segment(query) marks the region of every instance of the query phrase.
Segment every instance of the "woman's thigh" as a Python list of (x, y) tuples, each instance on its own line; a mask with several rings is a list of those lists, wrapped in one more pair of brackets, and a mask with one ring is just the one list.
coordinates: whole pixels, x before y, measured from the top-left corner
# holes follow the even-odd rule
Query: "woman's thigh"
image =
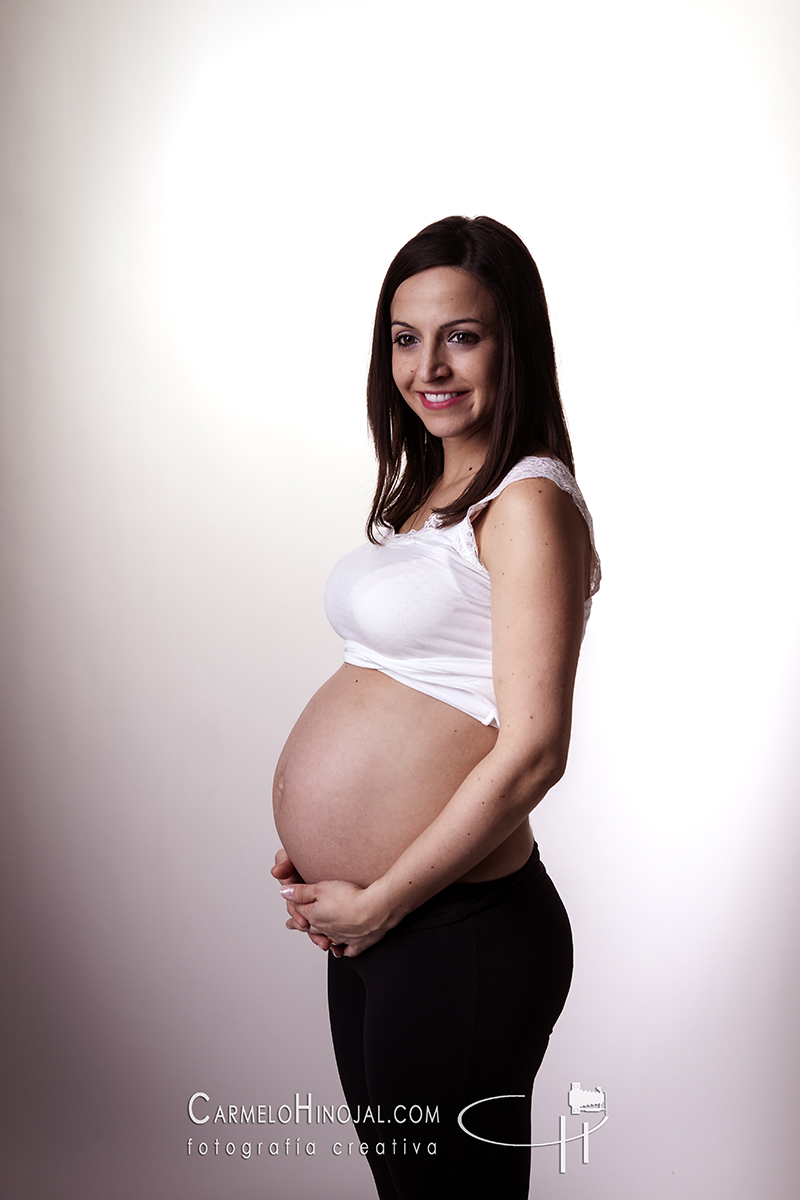
[(421, 1200), (449, 1193), (465, 1198), (482, 1195), (501, 1177), (506, 1198), (527, 1196), (529, 1151), (491, 1146), (461, 1131), (457, 1117), (466, 1105), (495, 1096), (520, 1095), (524, 1099), (499, 1101), (473, 1109), (467, 1119), (470, 1129), (491, 1141), (529, 1142), (531, 1086), (568, 988), (571, 971), (571, 940), (566, 913), (546, 875), (524, 893), (451, 925), (396, 931), (357, 959), (331, 959), (329, 976), (332, 1031), (343, 1085), (382, 1197)]

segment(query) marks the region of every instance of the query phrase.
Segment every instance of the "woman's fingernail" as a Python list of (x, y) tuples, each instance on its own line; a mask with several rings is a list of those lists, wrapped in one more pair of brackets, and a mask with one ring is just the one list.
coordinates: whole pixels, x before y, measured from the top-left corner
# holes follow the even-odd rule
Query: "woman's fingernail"
[(288, 886), (281, 889), (279, 893), (282, 897), (287, 898), (292, 898), (294, 894), (294, 886)]

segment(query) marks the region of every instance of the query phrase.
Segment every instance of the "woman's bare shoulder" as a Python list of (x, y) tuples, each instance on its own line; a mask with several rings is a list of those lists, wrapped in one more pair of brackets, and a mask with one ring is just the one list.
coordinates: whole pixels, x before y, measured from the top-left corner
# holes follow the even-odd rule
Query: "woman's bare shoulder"
[(481, 558), (489, 571), (497, 564), (503, 569), (508, 557), (541, 560), (554, 556), (578, 559), (588, 575), (591, 556), (591, 543), (586, 522), (572, 495), (549, 478), (536, 476), (517, 480), (509, 484), (486, 508), (479, 529), (475, 530)]
[(496, 533), (503, 531), (511, 533), (541, 526), (563, 527), (565, 532), (571, 529), (578, 531), (582, 537), (588, 536), (586, 523), (572, 495), (553, 480), (545, 476), (534, 476), (510, 482), (487, 506), (482, 514), (484, 531)]

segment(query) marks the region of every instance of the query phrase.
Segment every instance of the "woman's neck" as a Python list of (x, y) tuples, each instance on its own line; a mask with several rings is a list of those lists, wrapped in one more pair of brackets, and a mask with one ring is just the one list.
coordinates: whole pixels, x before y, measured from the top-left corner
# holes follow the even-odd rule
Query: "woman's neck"
[(460, 494), (482, 467), (488, 451), (488, 439), (471, 438), (465, 441), (458, 439), (443, 439), (443, 451), (444, 459), (442, 472), (437, 486), (447, 491), (457, 487)]

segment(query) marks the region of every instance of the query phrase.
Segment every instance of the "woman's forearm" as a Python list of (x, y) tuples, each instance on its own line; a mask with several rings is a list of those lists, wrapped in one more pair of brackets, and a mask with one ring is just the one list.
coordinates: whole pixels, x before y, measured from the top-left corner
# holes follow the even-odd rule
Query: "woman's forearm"
[(387, 871), (364, 891), (363, 901), (386, 928), (391, 928), (407, 914), (480, 863), (514, 832), (563, 773), (565, 754), (546, 751), (531, 757), (521, 766), (519, 756), (507, 750), (500, 742), (472, 771), (439, 815), (411, 844)]

